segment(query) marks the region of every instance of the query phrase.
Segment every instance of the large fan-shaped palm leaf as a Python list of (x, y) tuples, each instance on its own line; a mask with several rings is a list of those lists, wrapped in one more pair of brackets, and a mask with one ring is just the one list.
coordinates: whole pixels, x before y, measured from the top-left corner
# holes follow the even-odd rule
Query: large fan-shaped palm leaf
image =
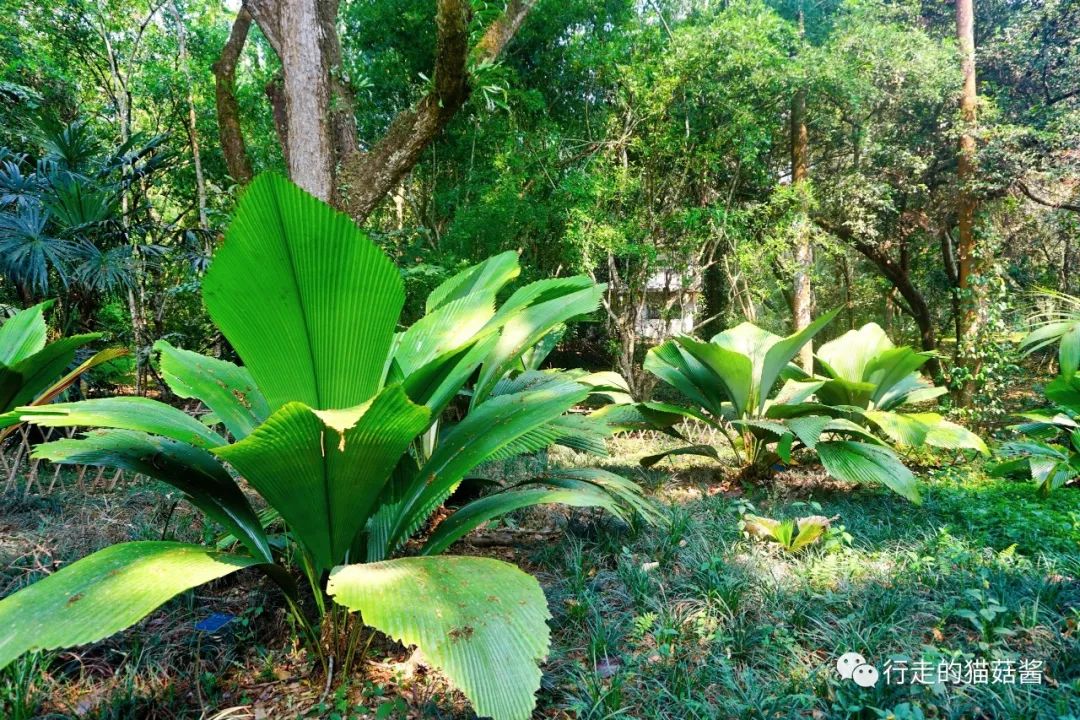
[[(529, 717), (540, 676), (535, 664), (547, 649), (546, 607), (537, 581), (502, 561), (434, 555), (480, 522), (525, 505), (553, 502), (604, 507), (620, 515), (656, 515), (634, 485), (610, 475), (544, 477), (530, 488), (507, 488), (500, 499), (462, 510), (454, 529), (428, 541), (424, 558), (395, 557), (468, 473), (490, 458), (547, 447), (554, 438), (543, 430), (590, 393), (590, 387), (567, 378), (487, 398), (425, 449), (421, 440), (439, 413), (477, 371), (501, 379), (536, 339), (583, 305), (572, 299), (559, 312), (549, 303), (584, 290), (580, 282), (543, 285), (494, 308), (495, 292), (515, 273), (516, 257), (500, 256), (451, 280), (429, 299), (429, 318), (395, 333), (404, 295), (399, 271), (351, 221), (282, 178), (264, 174), (249, 186), (203, 284), (210, 315), (245, 363), (242, 367), (160, 344), (162, 375), (178, 395), (203, 400), (223, 426), (218, 433), (170, 406), (142, 398), (116, 398), (22, 410), (22, 418), (48, 426), (100, 427), (82, 438), (40, 445), (36, 455), (56, 461), (129, 467), (174, 485), (247, 547), (250, 556), (234, 564), (276, 568), (266, 535), (228, 466), (261, 495), (289, 529), (312, 588), (363, 614), (364, 621), (407, 643), (414, 643), (464, 691), (479, 712), (510, 720)], [(48, 646), (86, 640), (85, 622), (118, 629), (150, 611), (154, 603), (125, 604), (113, 614), (98, 604), (66, 607), (54, 602), (56, 593), (79, 591), (95, 581), (123, 593), (124, 583), (91, 570), (38, 590), (35, 585), (0, 602), (0, 617), (16, 621), (14, 649), (34, 646), (16, 622), (34, 619), (30, 606), (42, 604), (65, 616)], [(199, 572), (190, 572), (167, 551), (159, 567), (183, 575), (149, 596), (156, 601), (223, 571), (218, 563), (198, 559)], [(401, 602), (402, 593), (424, 596), (423, 606)]]

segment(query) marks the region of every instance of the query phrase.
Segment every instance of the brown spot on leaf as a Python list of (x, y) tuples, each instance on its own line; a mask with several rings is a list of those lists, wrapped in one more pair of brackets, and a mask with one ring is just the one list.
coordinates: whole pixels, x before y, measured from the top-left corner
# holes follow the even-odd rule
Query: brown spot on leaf
[(470, 626), (467, 625), (460, 628), (454, 628), (449, 634), (452, 640), (460, 640), (469, 638), (474, 633), (474, 629)]

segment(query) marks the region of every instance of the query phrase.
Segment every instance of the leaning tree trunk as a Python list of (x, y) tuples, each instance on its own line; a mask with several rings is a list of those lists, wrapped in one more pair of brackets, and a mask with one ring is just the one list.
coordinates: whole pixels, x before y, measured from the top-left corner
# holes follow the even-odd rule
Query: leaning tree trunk
[(976, 121), (976, 79), (973, 0), (956, 0), (956, 21), (963, 82), (960, 100), (961, 120), (964, 126), (960, 135), (958, 151), (958, 181), (957, 214), (958, 236), (956, 251), (956, 292), (959, 298), (959, 312), (957, 326), (956, 365), (963, 370), (964, 377), (955, 394), (958, 404), (965, 407), (971, 403), (975, 387), (974, 376), (978, 374), (980, 362), (977, 347), (985, 305), (984, 284), (979, 277), (975, 229), (977, 202), (971, 186), (976, 174), (975, 162), (976, 144), (973, 132)]
[(245, 7), (241, 7), (234, 22), (228, 39), (218, 59), (212, 67), (215, 78), (215, 97), (220, 143), (229, 174), (236, 183), (243, 185), (252, 180), (253, 172), (241, 128), (239, 107), (235, 93), (235, 78), (237, 66), (253, 19)]

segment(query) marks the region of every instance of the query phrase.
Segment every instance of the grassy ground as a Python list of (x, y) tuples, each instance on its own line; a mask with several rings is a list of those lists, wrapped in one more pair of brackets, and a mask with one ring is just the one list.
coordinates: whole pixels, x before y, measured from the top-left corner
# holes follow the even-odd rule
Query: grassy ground
[[(635, 459), (656, 449), (640, 441), (620, 441), (609, 464), (637, 478), (670, 508), (670, 526), (633, 529), (583, 513), (531, 512), (510, 524), (529, 541), (518, 547), (464, 547), (518, 561), (542, 579), (553, 611), (553, 651), (545, 671), (537, 717), (620, 718), (1080, 718), (1080, 492), (1070, 488), (1041, 499), (1027, 485), (987, 480), (976, 465), (922, 471), (923, 506), (917, 508), (882, 490), (837, 486), (808, 471), (789, 471), (769, 488), (728, 487), (715, 469), (683, 463), (643, 473)], [(417, 658), (391, 645), (375, 645), (363, 674), (325, 692), (302, 649), (295, 645), (278, 599), (253, 572), (189, 593), (130, 631), (89, 648), (23, 659), (0, 675), (0, 717), (173, 718), (325, 718), (469, 717), (462, 700)], [(210, 531), (156, 485), (86, 495), (69, 489), (40, 500), (0, 500), (0, 596), (48, 570), (114, 541), (163, 537), (203, 539)], [(835, 658), (853, 650), (881, 669), (887, 663), (958, 661), (1040, 662), (1023, 686), (1016, 677), (963, 685), (885, 685), (865, 690), (835, 674)], [(743, 535), (738, 522), (747, 510), (776, 518), (818, 514), (837, 518), (822, 542), (797, 554)], [(193, 625), (215, 611), (238, 618), (216, 633), (199, 632)]]

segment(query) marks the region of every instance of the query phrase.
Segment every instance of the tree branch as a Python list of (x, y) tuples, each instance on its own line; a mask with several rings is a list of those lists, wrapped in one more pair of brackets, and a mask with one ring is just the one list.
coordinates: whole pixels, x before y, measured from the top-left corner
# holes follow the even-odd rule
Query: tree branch
[(467, 67), (470, 59), (477, 64), (495, 60), (518, 30), (536, 0), (510, 0), (503, 14), (491, 24), (473, 50), (468, 49), (469, 3), (464, 0), (438, 0), (436, 20), (438, 37), (433, 89), (415, 106), (399, 113), (383, 138), (366, 153), (355, 153), (344, 159), (338, 176), (337, 199), (340, 206), (358, 223), (362, 223), (382, 200), (418, 162), (424, 150), (464, 104), (469, 94)]
[(1038, 196), (1032, 192), (1024, 182), (1018, 180), (1013, 184), (1027, 197), (1038, 204), (1055, 209), (1066, 210), (1076, 212), (1080, 212), (1080, 205), (1068, 203), (1057, 203)]
[(281, 35), (278, 5), (274, 0), (244, 0), (242, 8), (246, 10), (257, 24), (276, 54), (280, 57), (281, 53)]

